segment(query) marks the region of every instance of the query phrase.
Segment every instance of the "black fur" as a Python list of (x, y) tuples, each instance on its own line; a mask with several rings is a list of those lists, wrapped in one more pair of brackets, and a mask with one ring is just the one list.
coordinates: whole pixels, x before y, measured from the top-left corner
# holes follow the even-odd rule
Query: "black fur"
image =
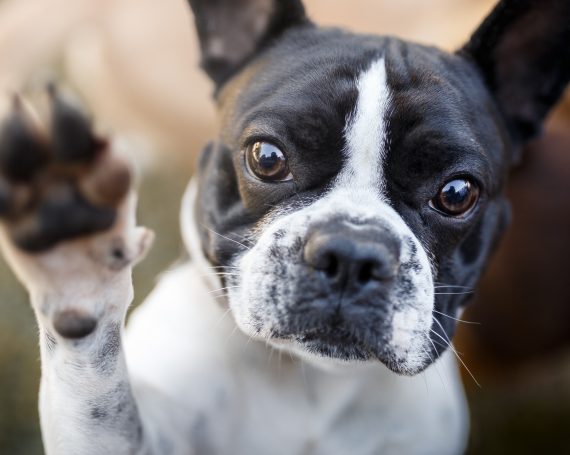
[(474, 34), (468, 44), (461, 50), (459, 54), (473, 61), (478, 67), (506, 119), (514, 142), (519, 146), (539, 133), (544, 118), (563, 93), (570, 77), (570, 3), (566, 0), (509, 0), (499, 2), (491, 14)]
[[(300, 0), (188, 0), (193, 11), (202, 53), (201, 66), (219, 87), (245, 65), (264, 47), (279, 37), (283, 31), (294, 26), (311, 25), (306, 17), (304, 8)], [(216, 45), (215, 41), (222, 46), (219, 52), (212, 48)]]
[[(218, 84), (229, 74), (237, 74), (219, 87), (217, 98), (222, 120), (220, 137), (203, 152), (199, 168), (199, 194), (196, 209), (204, 251), (212, 263), (226, 265), (257, 239), (256, 226), (273, 213), (304, 207), (326, 193), (343, 164), (343, 128), (358, 99), (354, 80), (372, 61), (384, 56), (391, 95), (391, 109), (388, 120), (388, 153), (384, 163), (389, 201), (433, 256), (436, 284), (474, 288), (509, 220), (509, 207), (503, 194), (507, 173), (522, 144), (538, 132), (540, 124), (570, 79), (570, 2), (562, 0), (506, 0), (501, 2), (465, 47), (455, 54), (390, 38), (355, 35), (338, 30), (313, 27), (301, 14), (292, 17), (289, 29), (280, 21), (279, 34), (267, 36), (256, 43), (255, 52), (235, 67), (213, 77)], [(324, 309), (320, 303), (337, 297), (311, 270), (304, 271), (288, 291), (291, 304), (278, 337), (301, 337), (313, 351), (348, 358), (368, 358), (371, 354), (366, 347), (370, 324), (352, 323), (351, 330), (335, 322), (334, 304)], [(294, 180), (278, 184), (260, 182), (245, 171), (243, 151), (249, 143), (259, 140), (270, 141), (286, 152)], [(470, 215), (464, 218), (446, 217), (430, 208), (429, 202), (448, 179), (467, 176), (475, 181), (481, 190), (480, 202)], [(469, 300), (469, 292), (452, 293), (458, 288), (441, 288), (436, 298), (433, 329), (433, 357), (439, 355), (453, 335), (456, 322), (442, 314), (452, 315)], [(386, 323), (381, 305), (360, 316), (377, 321), (374, 337), (382, 338)], [(276, 268), (281, 261), (301, 261), (302, 243), (296, 251), (270, 251)], [(342, 297), (356, 302), (361, 298), (359, 290)], [(202, 27), (207, 18), (198, 14)], [(320, 305), (320, 314), (309, 309)]]

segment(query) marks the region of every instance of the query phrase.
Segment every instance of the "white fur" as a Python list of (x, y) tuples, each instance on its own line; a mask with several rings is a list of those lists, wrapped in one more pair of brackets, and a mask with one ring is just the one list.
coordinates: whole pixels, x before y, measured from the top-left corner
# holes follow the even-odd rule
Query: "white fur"
[[(242, 287), (230, 290), (231, 313), (212, 291), (221, 285), (202, 254), (192, 213), (196, 191), (191, 183), (183, 202), (182, 230), (193, 261), (167, 273), (144, 304), (133, 313), (126, 334), (120, 333), (123, 343), (109, 343), (108, 329), (120, 326), (132, 295), (131, 267), (148, 245), (148, 233), (135, 228), (133, 203), (122, 209), (121, 221), (111, 232), (68, 243), (38, 257), (18, 253), (1, 234), (4, 252), (18, 275), (28, 285), (40, 327), (42, 364), (40, 414), (47, 455), (96, 454), (262, 454), (367, 455), (380, 454), (460, 454), (465, 447), (467, 424), (466, 406), (455, 362), (449, 351), (425, 371), (412, 377), (397, 376), (379, 362), (317, 365), (291, 353), (300, 347), (275, 345), (289, 352), (285, 357), (263, 341), (249, 339), (251, 305), (263, 305), (269, 283), (275, 283), (276, 275), (268, 275), (264, 255), (277, 229), (285, 228), (284, 245), (305, 234), (310, 223), (338, 213), (350, 214), (352, 219), (373, 220), (403, 238), (401, 261), (418, 260), (420, 269), (409, 276), (415, 292), (395, 300), (390, 347), (411, 373), (426, 361), (422, 350), (431, 321), (433, 286), (428, 258), (418, 239), (372, 183), (379, 183), (383, 153), (383, 120), (376, 126), (372, 119), (387, 110), (389, 97), (383, 67), (378, 61), (357, 82), (361, 94), (356, 112), (347, 128), (347, 165), (331, 192), (307, 208), (279, 216), (266, 224), (256, 245), (241, 257)], [(99, 319), (96, 331), (78, 342), (59, 337), (52, 328), (52, 316), (63, 308), (91, 310)], [(119, 268), (109, 260), (117, 240), (122, 240), (130, 261)], [(75, 266), (73, 286), (67, 284), (70, 268)], [(55, 347), (49, 347), (48, 332), (55, 337)], [(360, 140), (366, 144), (362, 151), (355, 147)], [(112, 361), (117, 362), (107, 369), (101, 367)], [(409, 242), (418, 250), (415, 258)]]
[(390, 100), (390, 92), (387, 82), (384, 57), (373, 63), (359, 78), (357, 82), (358, 96), (356, 111), (349, 117), (345, 131), (347, 164), (337, 179), (339, 186), (363, 188), (367, 191), (372, 191), (377, 188), (384, 190), (385, 186), (383, 176), (383, 163), (386, 152), (386, 127), (385, 123)]
[[(170, 400), (171, 424), (178, 428), (188, 428), (198, 412), (208, 424), (203, 430), (204, 438), (211, 437), (215, 453), (245, 455), (270, 453), (280, 455), (311, 453), (320, 455), (367, 454), (422, 454), (455, 455), (462, 452), (466, 435), (467, 415), (461, 384), (452, 353), (447, 353), (425, 372), (413, 377), (399, 377), (380, 364), (335, 365), (325, 369), (273, 349), (258, 341), (252, 341), (235, 327), (232, 317), (212, 296), (200, 275), (204, 272), (190, 263), (167, 274), (145, 304), (135, 311), (127, 329), (126, 354), (131, 375), (138, 382), (146, 382)], [(136, 395), (151, 421), (154, 416), (152, 406), (145, 403), (153, 398), (142, 393)]]
[[(363, 454), (457, 454), (463, 451), (466, 436), (467, 416), (461, 384), (453, 356), (449, 351), (426, 371), (413, 377), (398, 376), (379, 363), (361, 364), (330, 364), (325, 368), (273, 349), (262, 342), (253, 340), (236, 328), (232, 316), (211, 292), (213, 284), (204, 279), (203, 258), (199, 249), (190, 251), (194, 261), (166, 274), (145, 304), (135, 311), (128, 327), (125, 350), (130, 373), (136, 383), (146, 384), (172, 406), (170, 420), (175, 429), (189, 428), (199, 413), (204, 424), (202, 436), (209, 439), (213, 453), (244, 455), (268, 453), (280, 455), (311, 453), (320, 455)], [(195, 245), (196, 231), (193, 227), (191, 207), (195, 192), (191, 184), (185, 197), (182, 213), (185, 240), (190, 245)], [(150, 422), (156, 417), (155, 397), (143, 391), (135, 394)]]
[[(189, 188), (182, 214), (185, 238), (191, 248), (193, 261), (165, 274), (146, 302), (133, 313), (117, 357), (117, 368), (110, 374), (101, 374), (91, 362), (104, 343), (100, 332), (76, 344), (58, 337), (54, 351), (50, 353), (42, 337), (42, 377), (40, 407), (46, 454), (55, 455), (114, 453), (176, 454), (209, 453), (240, 455), (270, 454), (283, 455), (311, 453), (317, 455), (429, 454), (456, 455), (464, 449), (467, 425), (466, 407), (458, 373), (452, 354), (448, 352), (426, 371), (413, 377), (397, 376), (379, 363), (337, 365), (324, 369), (296, 357), (285, 355), (237, 330), (232, 316), (211, 291), (218, 285), (197, 245), (191, 207), (195, 193)], [(101, 397), (114, 392), (120, 384), (129, 390), (122, 407), (136, 410), (144, 430), (142, 446), (136, 446), (122, 430), (130, 428), (131, 419), (123, 421), (116, 401), (101, 402)], [(116, 272), (121, 279), (106, 287), (103, 302), (112, 316), (114, 308), (122, 315), (130, 298), (129, 268)], [(78, 303), (82, 304), (101, 294), (102, 284), (87, 286), (77, 296)], [(35, 286), (34, 307), (40, 312), (46, 294), (42, 286)], [(109, 274), (107, 266), (95, 259), (89, 265), (92, 273)], [(100, 405), (113, 419), (94, 421), (93, 408)], [(65, 261), (54, 261), (55, 272), (61, 275), (67, 267)], [(21, 262), (21, 272), (46, 273)], [(137, 239), (135, 230), (128, 230), (126, 241)], [(39, 317), (42, 336), (49, 322)], [(82, 252), (83, 242), (70, 247), (71, 251)], [(103, 237), (95, 243), (103, 246)]]
[[(345, 129), (346, 151), (346, 163), (336, 180), (333, 189), (319, 200), (293, 213), (278, 213), (264, 226), (255, 246), (243, 253), (236, 262), (241, 279), (231, 283), (229, 291), (229, 302), (237, 323), (245, 333), (265, 339), (279, 323), (276, 314), (286, 311), (287, 298), (286, 293), (289, 279), (296, 279), (298, 274), (292, 261), (285, 259), (277, 267), (268, 251), (274, 247), (286, 251), (300, 239), (304, 239), (311, 225), (316, 222), (324, 222), (341, 214), (353, 220), (378, 225), (394, 234), (402, 241), (401, 264), (416, 260), (421, 268), (420, 274), (409, 271), (407, 276), (414, 287), (414, 295), (403, 297), (397, 285), (393, 287), (391, 299), (395, 319), (415, 322), (415, 324), (394, 324), (390, 347), (404, 370), (412, 373), (418, 370), (427, 362), (430, 349), (429, 332), (431, 327), (434, 296), (433, 277), (427, 253), (420, 242), (398, 213), (390, 206), (384, 194), (383, 163), (386, 152), (386, 126), (385, 121), (389, 108), (390, 93), (386, 78), (384, 59), (379, 59), (360, 75), (355, 83), (359, 93), (355, 111), (349, 116)], [(414, 243), (417, 254), (413, 256), (406, 238)], [(263, 322), (262, 331), (252, 325), (253, 320)], [(274, 306), (277, 311), (258, 311), (266, 306)], [(285, 236), (277, 240), (274, 234), (279, 231), (285, 232)], [(297, 352), (302, 351), (301, 345), (293, 344), (292, 348)]]

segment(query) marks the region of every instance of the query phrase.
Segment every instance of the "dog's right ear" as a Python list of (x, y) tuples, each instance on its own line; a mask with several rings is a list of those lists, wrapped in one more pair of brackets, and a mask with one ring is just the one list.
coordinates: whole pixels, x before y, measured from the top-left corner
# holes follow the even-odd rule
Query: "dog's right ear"
[(194, 14), (202, 56), (201, 65), (205, 71), (215, 83), (218, 88), (234, 74), (260, 50), (289, 28), (310, 23), (306, 17), (304, 8), (301, 0), (188, 0)]
[(542, 123), (548, 113), (561, 96), (570, 79), (570, 0), (501, 0), (460, 52), (476, 64), (503, 114), (512, 137), (520, 146), (540, 133)]

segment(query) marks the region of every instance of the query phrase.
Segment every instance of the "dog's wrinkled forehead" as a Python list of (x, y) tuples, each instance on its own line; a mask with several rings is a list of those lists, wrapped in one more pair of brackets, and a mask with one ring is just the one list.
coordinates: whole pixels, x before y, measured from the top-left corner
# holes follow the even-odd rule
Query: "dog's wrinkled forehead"
[[(262, 54), (220, 93), (219, 102), (222, 112), (222, 139), (230, 148), (239, 149), (246, 139), (253, 136), (278, 141), (288, 152), (294, 166), (296, 161), (318, 163), (318, 172), (305, 167), (295, 174), (298, 188), (305, 189), (326, 183), (327, 179), (339, 172), (342, 164), (341, 154), (348, 146), (346, 132), (356, 111), (359, 99), (374, 102), (383, 97), (382, 109), (369, 113), (370, 122), (385, 123), (386, 145), (386, 165), (395, 164), (390, 174), (398, 173), (398, 163), (406, 162), (405, 173), (414, 172), (418, 182), (455, 162), (469, 163), (481, 169), (481, 177), (487, 179), (491, 190), (500, 185), (500, 177), (506, 165), (507, 144), (496, 139), (503, 134), (496, 109), (476, 72), (464, 59), (437, 50), (389, 38), (357, 36), (335, 30), (309, 29), (284, 36), (278, 44)], [(384, 76), (359, 87), (361, 76), (382, 60)]]

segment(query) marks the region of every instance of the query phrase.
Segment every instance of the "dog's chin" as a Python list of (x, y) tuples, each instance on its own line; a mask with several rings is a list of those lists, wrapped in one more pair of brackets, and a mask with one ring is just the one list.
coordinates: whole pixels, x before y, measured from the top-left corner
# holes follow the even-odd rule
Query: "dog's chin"
[(406, 358), (401, 358), (391, 351), (388, 346), (381, 348), (367, 345), (350, 334), (331, 331), (315, 331), (286, 337), (271, 338), (267, 343), (278, 349), (287, 351), (295, 356), (316, 366), (327, 369), (336, 367), (360, 365), (376, 365), (380, 363), (393, 372), (400, 375), (411, 376), (421, 373), (432, 363), (428, 360), (419, 363), (415, 362), (413, 366)]

